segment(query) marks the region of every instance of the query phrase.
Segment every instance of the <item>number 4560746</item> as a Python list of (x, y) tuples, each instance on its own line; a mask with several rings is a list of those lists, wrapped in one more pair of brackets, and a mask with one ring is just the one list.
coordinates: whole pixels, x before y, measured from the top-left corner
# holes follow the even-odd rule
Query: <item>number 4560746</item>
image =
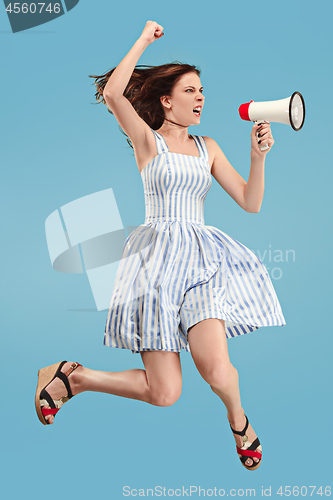
[(61, 7), (60, 3), (55, 3), (53, 6), (52, 3), (47, 4), (45, 3), (33, 3), (27, 4), (29, 3), (14, 2), (12, 8), (12, 2), (7, 6), (6, 11), (10, 13), (29, 13), (33, 14), (36, 13), (40, 13), (44, 10), (50, 13), (54, 12), (55, 14), (60, 13)]
[(280, 486), (281, 487), (277, 490), (277, 494), (284, 496), (307, 496), (309, 492), (309, 496), (317, 495), (324, 496), (331, 496), (331, 487), (327, 485), (324, 489), (323, 486), (318, 487), (316, 486), (300, 486), (302, 487), (296, 486), (293, 487), (289, 486), (284, 487)]

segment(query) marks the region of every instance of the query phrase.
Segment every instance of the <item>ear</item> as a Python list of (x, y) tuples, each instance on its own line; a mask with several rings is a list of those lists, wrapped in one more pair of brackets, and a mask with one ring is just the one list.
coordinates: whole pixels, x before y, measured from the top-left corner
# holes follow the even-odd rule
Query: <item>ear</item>
[(163, 107), (164, 107), (168, 109), (172, 108), (171, 107), (171, 105), (170, 96), (162, 96), (161, 98), (160, 96), (160, 101)]

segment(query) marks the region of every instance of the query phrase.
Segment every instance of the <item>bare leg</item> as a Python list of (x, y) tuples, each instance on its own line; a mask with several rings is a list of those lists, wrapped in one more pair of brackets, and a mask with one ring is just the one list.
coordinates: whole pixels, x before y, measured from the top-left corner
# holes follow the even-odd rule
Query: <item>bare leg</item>
[[(68, 377), (73, 396), (82, 392), (89, 391), (101, 392), (138, 400), (143, 401), (156, 406), (170, 406), (180, 397), (182, 384), (181, 367), (179, 353), (162, 351), (147, 351), (140, 353), (146, 370), (134, 369), (118, 372), (108, 372), (93, 370), (80, 366), (71, 373)], [(47, 386), (47, 391), (53, 399), (59, 399), (65, 395), (67, 391), (63, 383), (60, 379), (56, 378), (52, 383)], [(63, 366), (61, 371), (66, 372), (69, 368), (72, 362), (68, 362)], [(51, 414), (48, 418), (49, 423), (53, 423), (54, 418)], [(47, 404), (44, 408), (48, 408)]]
[[(225, 405), (227, 410), (227, 417), (231, 426), (235, 430), (240, 431), (244, 428), (246, 421), (241, 402), (238, 379), (238, 373), (231, 363), (229, 357), (225, 332), (224, 320), (210, 318), (202, 321), (190, 328), (188, 332), (188, 338), (193, 359), (196, 366), (199, 372), (206, 382), (210, 385), (213, 392), (219, 396)], [(246, 433), (251, 443), (257, 437), (250, 424)], [(241, 448), (244, 444), (241, 437), (234, 434), (237, 446)], [(246, 462), (247, 465), (252, 465), (252, 459), (249, 458)], [(256, 457), (255, 462), (259, 461)]]

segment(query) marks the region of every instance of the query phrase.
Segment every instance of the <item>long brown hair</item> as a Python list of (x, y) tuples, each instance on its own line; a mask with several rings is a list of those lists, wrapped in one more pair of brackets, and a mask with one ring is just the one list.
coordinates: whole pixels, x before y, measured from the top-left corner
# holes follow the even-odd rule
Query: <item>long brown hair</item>
[[(127, 86), (124, 92), (124, 96), (128, 99), (138, 114), (152, 129), (156, 130), (160, 128), (164, 122), (165, 116), (163, 107), (160, 101), (160, 97), (171, 94), (174, 86), (181, 76), (187, 73), (194, 72), (200, 77), (200, 71), (196, 66), (174, 61), (176, 62), (157, 66), (137, 65), (134, 70)], [(95, 84), (96, 90), (95, 97), (98, 102), (107, 105), (103, 95), (104, 89), (111, 75), (116, 68), (114, 68), (101, 76), (93, 75), (88, 75), (95, 80)], [(119, 127), (122, 132), (127, 138), (128, 144), (133, 147), (130, 140), (123, 130)], [(107, 108), (110, 113), (113, 114), (111, 110)]]

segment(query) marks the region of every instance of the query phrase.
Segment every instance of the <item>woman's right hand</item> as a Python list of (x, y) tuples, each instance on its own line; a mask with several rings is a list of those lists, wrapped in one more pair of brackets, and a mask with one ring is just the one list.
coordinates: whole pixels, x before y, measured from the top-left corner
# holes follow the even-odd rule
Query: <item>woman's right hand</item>
[(141, 55), (148, 45), (164, 35), (162, 26), (153, 21), (148, 21), (145, 26), (141, 35), (137, 40), (129, 52), (113, 71), (104, 89), (103, 94), (104, 99), (108, 107), (112, 112), (117, 120), (121, 128), (130, 139), (135, 149), (136, 153), (140, 157), (151, 153), (151, 144), (153, 141), (153, 152), (157, 150), (154, 137), (149, 125), (141, 118), (129, 100), (125, 97), (124, 93), (134, 71), (137, 63)]
[(141, 38), (143, 39), (149, 44), (153, 43), (156, 39), (160, 38), (164, 35), (163, 31), (163, 27), (154, 21), (147, 21), (146, 25), (140, 37)]

